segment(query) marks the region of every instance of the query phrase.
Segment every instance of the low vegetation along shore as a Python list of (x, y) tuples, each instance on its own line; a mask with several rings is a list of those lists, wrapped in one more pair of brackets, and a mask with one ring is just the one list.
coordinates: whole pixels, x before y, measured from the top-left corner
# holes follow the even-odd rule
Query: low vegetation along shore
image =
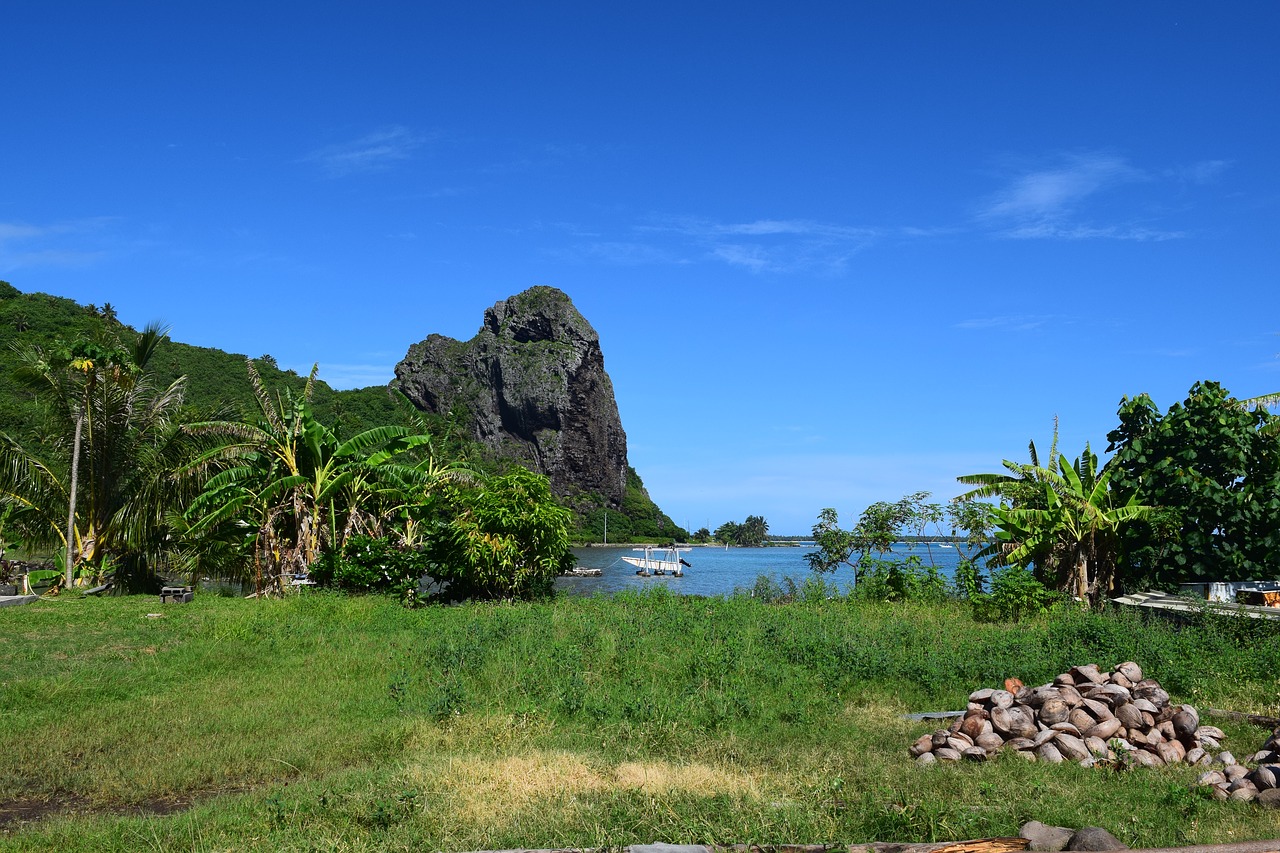
[[(0, 847), (13, 850), (476, 849), (618, 845), (651, 841), (722, 843), (921, 841), (1011, 835), (1028, 819), (1063, 826), (1101, 825), (1135, 848), (1280, 837), (1280, 812), (1249, 803), (1220, 802), (1193, 788), (1197, 769), (1177, 767), (1117, 771), (1023, 762), (1005, 755), (984, 763), (916, 768), (907, 747), (937, 723), (908, 721), (907, 713), (963, 708), (970, 691), (1014, 677), (1036, 684), (1077, 663), (1137, 661), (1180, 702), (1274, 716), (1280, 701), (1280, 637), (1272, 622), (1210, 618), (1177, 628), (1127, 613), (1060, 607), (1023, 623), (980, 623), (960, 604), (874, 604), (801, 592), (794, 600), (677, 597), (665, 593), (410, 610), (389, 599), (316, 592), (256, 603), (204, 594), (188, 605), (160, 605), (152, 597), (71, 598), (4, 610), (0, 670), (0, 823)], [(1243, 756), (1258, 749), (1268, 732), (1244, 723), (1214, 720), (1228, 733), (1224, 746)]]

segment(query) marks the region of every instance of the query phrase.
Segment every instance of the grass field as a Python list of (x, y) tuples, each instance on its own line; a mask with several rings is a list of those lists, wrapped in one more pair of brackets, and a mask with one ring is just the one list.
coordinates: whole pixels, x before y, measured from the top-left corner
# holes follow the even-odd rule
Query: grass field
[[(0, 809), (45, 817), (0, 827), (0, 848), (20, 850), (460, 850), (666, 842), (734, 843), (932, 841), (1014, 834), (1023, 821), (1104, 826), (1133, 848), (1280, 837), (1280, 812), (1208, 799), (1189, 789), (1195, 770), (1102, 771), (1001, 759), (980, 765), (915, 768), (905, 749), (931, 725), (903, 720), (904, 713), (963, 708), (968, 692), (1016, 676), (1036, 684), (1076, 663), (1136, 660), (1180, 702), (1274, 715), (1280, 707), (1280, 638), (1275, 627), (1242, 619), (1175, 628), (1129, 615), (1064, 612), (1020, 625), (974, 623), (961, 606), (868, 605), (833, 599), (770, 604), (746, 597), (695, 599), (661, 594), (407, 610), (390, 601), (318, 593), (262, 603), (204, 595), (189, 605), (159, 605), (153, 597), (59, 600), (0, 610)], [(1267, 732), (1218, 720), (1237, 756), (1258, 750)]]

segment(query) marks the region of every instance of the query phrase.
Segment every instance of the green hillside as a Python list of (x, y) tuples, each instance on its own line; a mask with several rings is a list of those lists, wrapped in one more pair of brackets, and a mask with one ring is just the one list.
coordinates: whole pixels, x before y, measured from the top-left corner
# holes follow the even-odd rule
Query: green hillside
[[(25, 443), (41, 439), (40, 411), (32, 395), (13, 378), (18, 361), (17, 350), (31, 346), (49, 347), (114, 331), (135, 334), (135, 330), (117, 323), (112, 306), (83, 306), (72, 300), (41, 293), (24, 293), (7, 282), (0, 281), (0, 339), (9, 345), (0, 346), (0, 430)], [(383, 385), (351, 390), (336, 390), (319, 380), (313, 390), (312, 407), (317, 417), (345, 438), (377, 425), (410, 425), (420, 421), (436, 439), (437, 452), (448, 458), (465, 460), (472, 468), (499, 473), (512, 466), (511, 460), (497, 458), (469, 439), (463, 426), (438, 416), (423, 413)], [(152, 361), (158, 381), (167, 384), (183, 374), (187, 377), (186, 405), (205, 415), (252, 415), (257, 410), (243, 355), (166, 340)], [(628, 479), (628, 493), (622, 513), (611, 514), (610, 533), (638, 538), (670, 538), (684, 533), (650, 499), (633, 470)], [(268, 390), (275, 393), (288, 389), (297, 397), (305, 387), (306, 377), (257, 359), (255, 364)], [(592, 532), (603, 523), (603, 509), (579, 518), (579, 536), (586, 539), (600, 538)]]

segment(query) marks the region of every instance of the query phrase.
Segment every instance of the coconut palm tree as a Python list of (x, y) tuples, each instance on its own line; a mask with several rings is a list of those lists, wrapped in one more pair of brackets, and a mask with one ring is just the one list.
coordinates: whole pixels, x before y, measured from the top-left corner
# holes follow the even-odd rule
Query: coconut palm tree
[(111, 562), (156, 558), (163, 549), (165, 509), (180, 497), (181, 487), (169, 474), (184, 442), (175, 422), (182, 400), (185, 377), (165, 387), (156, 386), (146, 368), (168, 330), (153, 323), (127, 345), (108, 335), (47, 351), (37, 347), (20, 348), (18, 377), (43, 403), (49, 418), (44, 440), (37, 446), (25, 446), (8, 436), (0, 436), (0, 502), (14, 507), (13, 524), (29, 547), (60, 547), (65, 555), (68, 583), (76, 566), (86, 567), (90, 576)]

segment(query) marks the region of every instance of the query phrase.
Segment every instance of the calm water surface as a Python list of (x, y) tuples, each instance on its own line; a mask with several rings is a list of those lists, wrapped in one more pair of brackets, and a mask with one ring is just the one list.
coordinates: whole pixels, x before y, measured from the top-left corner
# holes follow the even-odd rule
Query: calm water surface
[[(603, 569), (603, 576), (594, 578), (558, 578), (556, 588), (564, 594), (581, 595), (611, 594), (623, 590), (664, 586), (676, 593), (710, 596), (731, 594), (737, 588), (750, 588), (761, 574), (777, 580), (790, 577), (798, 583), (813, 575), (803, 557), (814, 549), (808, 546), (750, 548), (696, 547), (681, 556), (691, 564), (682, 577), (661, 576), (647, 577), (637, 576), (633, 567), (621, 561), (622, 556), (643, 556), (628, 547), (601, 547), (574, 549), (580, 567)], [(946, 578), (951, 579), (962, 552), (957, 548), (899, 544), (894, 547), (892, 556), (903, 557), (913, 554), (920, 556), (926, 566), (932, 561)], [(852, 579), (852, 571), (845, 566), (824, 578), (846, 587)]]

